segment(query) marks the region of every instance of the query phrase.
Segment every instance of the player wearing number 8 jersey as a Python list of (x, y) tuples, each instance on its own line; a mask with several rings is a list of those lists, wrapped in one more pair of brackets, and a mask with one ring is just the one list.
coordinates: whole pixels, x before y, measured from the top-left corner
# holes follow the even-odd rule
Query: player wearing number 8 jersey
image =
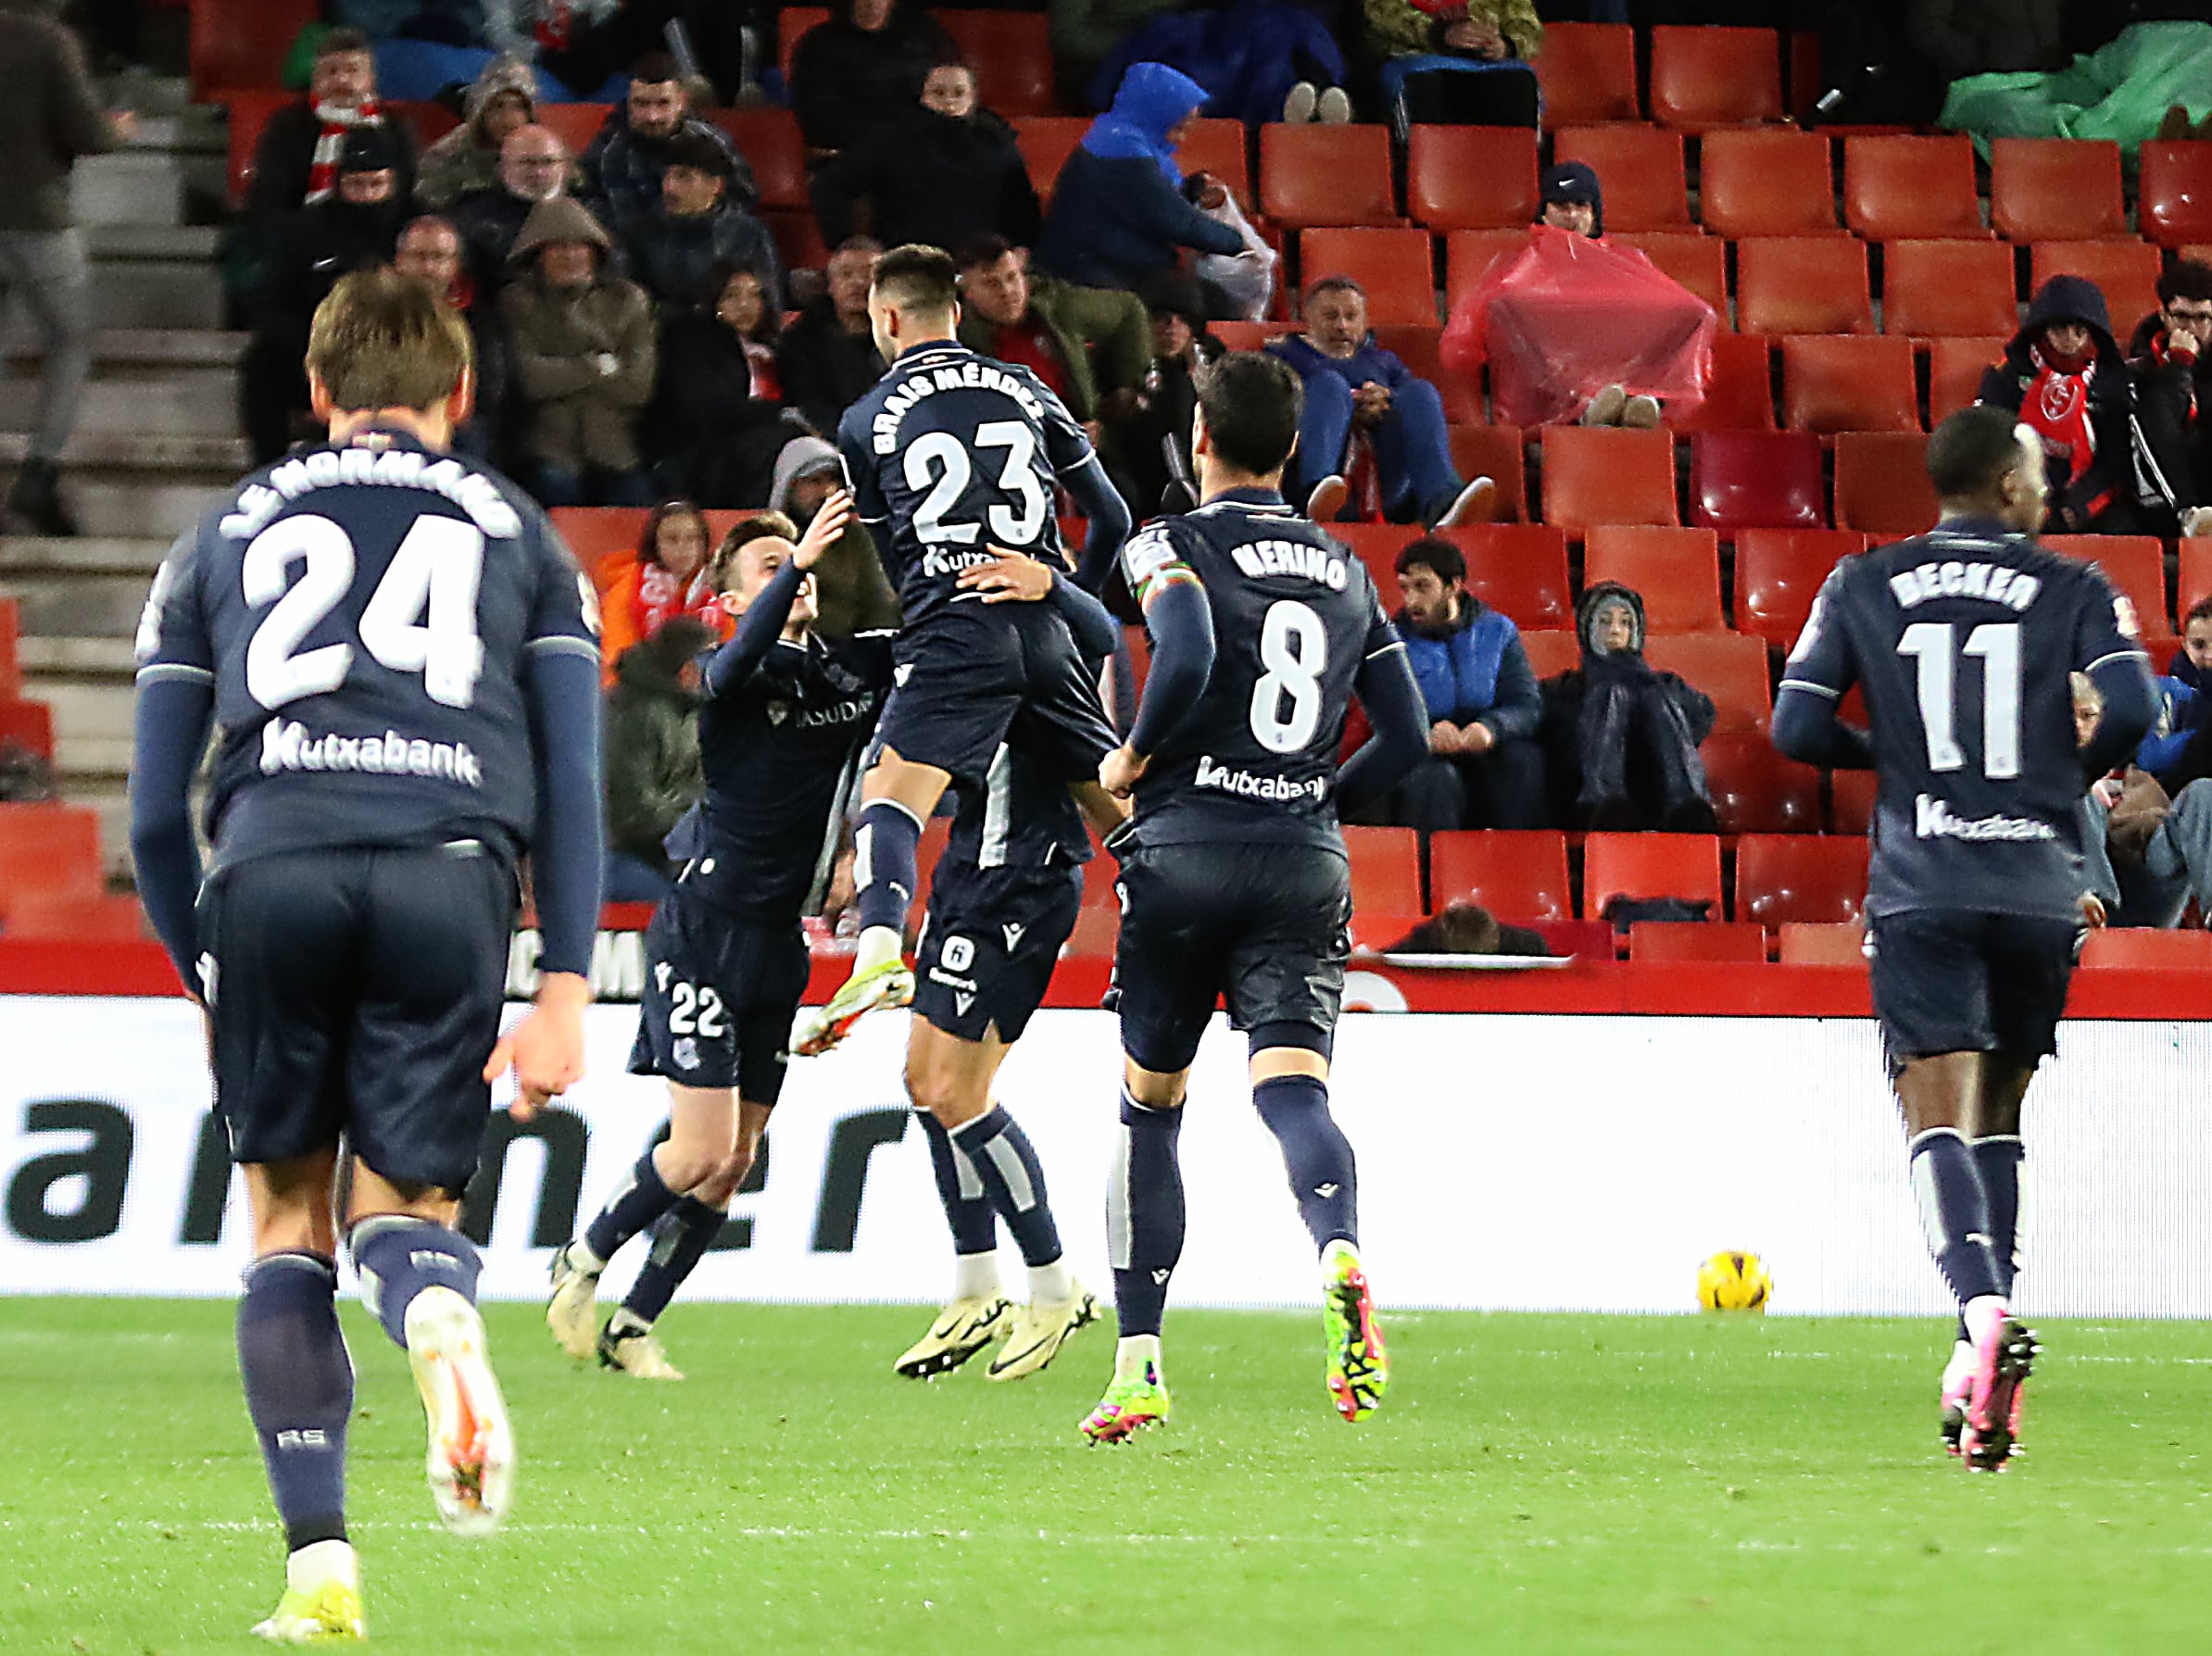
[[(1960, 1336), (1942, 1386), (1946, 1437), (1975, 1469), (2001, 1469), (2013, 1450), (2034, 1336), (2011, 1315), (2024, 1093), (2036, 1068), (2055, 1048), (2084, 916), (2077, 808), (2088, 782), (2133, 751), (2155, 717), (2155, 699), (2130, 608), (2093, 566), (2052, 554), (2030, 538), (2043, 514), (2046, 487), (2041, 443), (2003, 410), (1975, 407), (1949, 417), (1930, 438), (1927, 465), (1943, 510), (1933, 533), (1841, 562), (1823, 587), (1785, 671), (1773, 723), (1777, 747), (1805, 762), (1878, 772), (1867, 900), (1873, 994), (1908, 1133), (1913, 1187), (1931, 1248), (1961, 1308)], [(2087, 671), (2104, 696), (2104, 721), (2085, 749), (2077, 745), (2069, 672)], [(1836, 705), (1854, 684), (1865, 689), (1869, 731), (1841, 725)]]
[[(480, 1260), (455, 1225), (489, 1109), (489, 1083), (513, 1059), (522, 1120), (579, 1075), (600, 859), (597, 620), (590, 589), (541, 511), (502, 477), (443, 452), (473, 395), (468, 330), (421, 282), (382, 273), (346, 277), (316, 314), (308, 360), (310, 388), (331, 441), (248, 478), (181, 541), (157, 576), (141, 632), (132, 838), (148, 915), (209, 1017), (217, 1109), (247, 1186), (255, 1249), (236, 1324), (244, 1386), (290, 1549), (283, 1601), (255, 1631), (283, 1642), (360, 1636), (359, 1580), (344, 1518), (345, 1449), (353, 1375), (334, 1310), (335, 1248), (345, 1231), (368, 1305), (409, 1357), (430, 1424), (427, 1472), (440, 1515), (459, 1534), (483, 1534), (504, 1515), (513, 1478), (513, 1442), (473, 1303)], [(521, 856), (530, 856), (544, 944), (537, 1008), (508, 1041), (497, 1038)], [(214, 857), (203, 884), (187, 797), (212, 725), (218, 738), (207, 825)], [(331, 1195), (342, 1140), (353, 1159), (344, 1211)]]
[[(1225, 356), (1200, 379), (1194, 442), (1203, 502), (1194, 513), (1149, 526), (1125, 549), (1124, 563), (1153, 642), (1153, 663), (1129, 741), (1101, 764), (1100, 783), (1136, 801), (1121, 867), (1124, 910), (1115, 972), (1125, 1060), (1121, 1137), (1109, 1198), (1109, 1235), (1120, 1336), (1113, 1384), (1082, 1428), (1094, 1441), (1120, 1441), (1166, 1413), (1159, 1343), (1167, 1284), (1182, 1247), (1184, 1202), (1175, 1145), (1191, 1062), (1217, 1000), (1248, 1037), (1253, 1101), (1280, 1143), (1298, 1208), (1321, 1252), (1328, 1388), (1344, 1419), (1361, 1421), (1380, 1402), (1389, 1370), (1358, 1253), (1353, 1155), (1327, 1109), (1329, 1061), (1349, 951), (1350, 877), (1338, 811), (1372, 800), (1396, 784), (1426, 749), (1420, 692), (1363, 564), (1281, 500), (1281, 472), (1293, 449), (1301, 393), (1294, 372), (1270, 355)], [(1351, 695), (1358, 694), (1376, 734), (1339, 772), (1335, 761)]]

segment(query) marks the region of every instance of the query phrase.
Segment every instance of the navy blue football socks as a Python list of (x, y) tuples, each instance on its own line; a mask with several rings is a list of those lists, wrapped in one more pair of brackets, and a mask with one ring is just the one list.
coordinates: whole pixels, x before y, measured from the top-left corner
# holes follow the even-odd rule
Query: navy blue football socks
[(1253, 1088), (1254, 1104), (1263, 1123), (1277, 1138), (1294, 1197), (1317, 1249), (1335, 1240), (1356, 1242), (1356, 1172), (1352, 1148), (1329, 1112), (1326, 1084), (1313, 1076), (1286, 1075), (1262, 1082)]
[(666, 1309), (675, 1293), (699, 1262), (726, 1221), (726, 1213), (689, 1196), (680, 1198), (652, 1227), (648, 1256), (622, 1306), (639, 1323), (650, 1326)]
[(2004, 1295), (2005, 1277), (2000, 1272), (1992, 1244), (1990, 1211), (1974, 1153), (1955, 1128), (1932, 1128), (1914, 1138), (1909, 1148), (1911, 1182), (1929, 1248), (1962, 1308), (1977, 1298)]
[(283, 1252), (259, 1259), (246, 1271), (236, 1319), (236, 1341), (246, 1399), (290, 1551), (322, 1541), (345, 1539), (345, 1466), (346, 1429), (353, 1401), (354, 1375), (334, 1306), (335, 1262), (316, 1253)]
[(1125, 1089), (1121, 1101), (1122, 1135), (1111, 1177), (1108, 1200), (1109, 1244), (1120, 1337), (1158, 1335), (1161, 1331), (1168, 1284), (1184, 1243), (1186, 1209), (1176, 1146), (1183, 1114), (1181, 1108), (1154, 1110), (1137, 1103)]
[(885, 926), (901, 934), (918, 881), (918, 848), (923, 825), (906, 808), (887, 800), (876, 800), (864, 805), (856, 822), (856, 903), (861, 930)]
[(405, 1318), (408, 1307), (421, 1291), (436, 1286), (451, 1287), (473, 1304), (483, 1261), (474, 1245), (459, 1233), (433, 1222), (408, 1216), (386, 1215), (364, 1220), (351, 1232), (350, 1244), (366, 1306), (377, 1316), (393, 1342), (406, 1349)]
[[(2017, 1271), (2019, 1175), (2024, 1157), (2024, 1141), (2017, 1135), (1981, 1136), (1971, 1143), (1972, 1154), (1980, 1177), (1988, 1211), (1990, 1245), (1999, 1272), (2000, 1291), (2010, 1300)], [(1959, 1324), (1959, 1339), (1967, 1339), (1963, 1317)]]
[(996, 1248), (996, 1217), (980, 1175), (956, 1145), (948, 1130), (926, 1110), (915, 1110), (928, 1144), (936, 1183), (958, 1255), (987, 1254)]
[(994, 1105), (987, 1113), (950, 1131), (954, 1146), (968, 1160), (983, 1186), (990, 1205), (1013, 1236), (1027, 1266), (1047, 1266), (1060, 1259), (1062, 1249), (1048, 1200), (1043, 1168), (1029, 1140), (1003, 1106)]
[(648, 1149), (633, 1169), (630, 1177), (586, 1227), (582, 1239), (602, 1266), (630, 1239), (656, 1223), (674, 1206), (680, 1198), (665, 1183), (655, 1165), (653, 1150)]

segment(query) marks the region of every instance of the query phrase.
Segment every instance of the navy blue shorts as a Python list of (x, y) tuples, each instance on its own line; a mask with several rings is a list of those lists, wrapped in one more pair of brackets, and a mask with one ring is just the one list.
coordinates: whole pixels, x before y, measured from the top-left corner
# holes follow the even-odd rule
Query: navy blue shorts
[(963, 1041), (979, 1042), (993, 1030), (1004, 1043), (1016, 1041), (1043, 1000), (1062, 947), (1074, 930), (1083, 889), (1080, 867), (983, 869), (944, 860), (936, 869), (917, 963), (913, 1010), (935, 1027)]
[(2056, 1035), (2084, 932), (2076, 921), (1977, 910), (1920, 910), (1877, 917), (1870, 922), (1872, 998), (1892, 1064), (1954, 1052), (1989, 1052), (2031, 1066), (2056, 1051)]
[(955, 603), (899, 638), (894, 689), (880, 718), (875, 743), (911, 762), (934, 766), (970, 786), (982, 786), (999, 746), (1010, 739), (1057, 781), (1094, 780), (1100, 760), (1119, 743), (1102, 708), (1095, 678), (1087, 668), (1063, 619), (1047, 605)]
[(1119, 885), (1123, 907), (1114, 973), (1125, 1052), (1142, 1068), (1164, 1073), (1188, 1068), (1215, 1004), (1225, 1001), (1232, 1026), (1251, 1035), (1254, 1047), (1300, 1046), (1327, 1055), (1341, 1008), (1351, 907), (1348, 863), (1342, 854), (1319, 847), (1207, 843), (1136, 847), (1123, 855)]
[(471, 839), (443, 847), (327, 848), (259, 857), (220, 872), (201, 897), (200, 938), (214, 969), (209, 995), (217, 1101), (236, 1162), (262, 1163), (294, 1160), (348, 1139), (352, 1153), (387, 1180), (459, 1192), (475, 1171), (491, 1098), (481, 1073), (498, 1037), (518, 891), (507, 859)]
[(787, 1064), (789, 1032), (810, 979), (810, 956), (800, 928), (751, 925), (679, 885), (656, 910), (646, 938), (647, 977), (641, 998), (639, 1028), (628, 1064), (630, 1073), (660, 1076), (683, 1086), (735, 1089), (743, 1101), (773, 1106), (779, 1098)]

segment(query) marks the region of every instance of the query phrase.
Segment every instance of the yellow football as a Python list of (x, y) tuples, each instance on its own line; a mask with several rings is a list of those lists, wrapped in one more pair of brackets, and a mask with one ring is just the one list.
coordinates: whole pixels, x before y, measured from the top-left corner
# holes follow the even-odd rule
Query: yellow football
[(1727, 1251), (1712, 1255), (1698, 1270), (1697, 1293), (1700, 1304), (1708, 1311), (1766, 1311), (1773, 1285), (1758, 1255), (1742, 1251)]

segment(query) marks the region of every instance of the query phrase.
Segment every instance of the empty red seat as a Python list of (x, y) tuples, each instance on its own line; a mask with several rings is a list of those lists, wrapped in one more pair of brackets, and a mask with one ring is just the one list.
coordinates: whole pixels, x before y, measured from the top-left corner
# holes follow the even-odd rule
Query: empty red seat
[(1641, 898), (1672, 897), (1710, 904), (1709, 918), (1723, 919), (1719, 843), (1716, 835), (1653, 833), (1591, 833), (1586, 836), (1583, 885), (1583, 916), (1602, 919), (1605, 905), (1615, 896)]
[(1078, 146), (1090, 123), (1087, 118), (1038, 115), (1015, 118), (1012, 122), (1016, 142), (1033, 185), (1041, 200), (1049, 200), (1061, 172)]
[(1260, 192), (1262, 213), (1288, 228), (1364, 225), (1397, 226), (1403, 223), (1394, 206), (1389, 130), (1383, 126), (1320, 123), (1292, 125), (1276, 122), (1261, 128)]
[(1424, 911), (1421, 897), (1418, 835), (1410, 828), (1347, 826), (1343, 831), (1351, 868), (1354, 937), (1364, 946), (1376, 948), (1401, 935)]
[(2202, 141), (2152, 141), (2142, 144), (2137, 204), (2142, 232), (2146, 239), (2159, 245), (2175, 247), (2212, 239), (2212, 144)]
[(1221, 320), (1208, 323), (1209, 331), (1230, 351), (1247, 352), (1260, 350), (1269, 340), (1295, 331), (1295, 324), (1268, 321)]
[(1923, 533), (1935, 524), (1939, 506), (1925, 470), (1926, 436), (1917, 432), (1845, 432), (1836, 437), (1834, 452), (1835, 521), (1838, 527), (1861, 531), (1884, 542)]
[(1542, 445), (1543, 514), (1545, 521), (1577, 529), (1594, 524), (1677, 525), (1673, 439), (1665, 431), (1562, 426), (1547, 429)]
[(1615, 236), (1608, 222), (1608, 239), (1643, 253), (1661, 271), (1714, 307), (1724, 333), (1730, 325), (1726, 267), (1726, 245), (1719, 239), (1690, 232), (1628, 232)]
[(1529, 242), (1527, 229), (1452, 232), (1446, 236), (1447, 310), (1455, 309), (1463, 295), (1477, 284), (1498, 257), (1519, 252)]
[(1707, 431), (1692, 437), (1689, 489), (1691, 523), (1726, 532), (1752, 527), (1824, 529), (1827, 523), (1822, 451), (1817, 437), (1799, 432)]
[(1301, 288), (1330, 275), (1349, 275), (1366, 290), (1370, 325), (1422, 324), (1433, 331), (1439, 326), (1429, 234), (1422, 229), (1318, 228), (1299, 232)]
[(1865, 928), (1854, 922), (1828, 923), (1787, 922), (1779, 927), (1778, 960), (1784, 965), (1847, 966), (1865, 971), (1868, 964), (1864, 952)]
[(552, 131), (573, 156), (582, 156), (605, 123), (614, 106), (602, 103), (541, 103), (536, 109), (536, 121)]
[(1665, 963), (1766, 963), (1767, 957), (1766, 934), (1760, 925), (1722, 922), (1702, 923), (1638, 922), (1629, 928), (1628, 959), (1633, 961)]
[(1848, 237), (1751, 238), (1738, 243), (1738, 329), (1744, 333), (1788, 334), (1872, 333), (1873, 322), (1865, 245)]
[(1737, 915), (1772, 929), (1786, 922), (1844, 922), (1858, 921), (1864, 905), (1868, 847), (1864, 839), (1841, 836), (1797, 835), (1744, 835), (1738, 841), (1735, 890)]
[(145, 915), (137, 899), (130, 896), (23, 890), (0, 893), (0, 927), (11, 938), (112, 942), (134, 941), (145, 935)]
[(2212, 933), (2197, 930), (2170, 930), (2155, 928), (2108, 927), (2090, 932), (2080, 963), (2089, 969), (2185, 970), (2191, 971), (2212, 970)]
[(1687, 197), (1683, 139), (1681, 133), (1650, 125), (1622, 125), (1557, 128), (1553, 134), (1553, 162), (1579, 161), (1592, 167), (1602, 182), (1604, 196), (1604, 228), (1608, 238), (1621, 232), (1663, 231), (1694, 232)]
[(1227, 186), (1249, 215), (1254, 213), (1255, 202), (1251, 188), (1251, 168), (1248, 131), (1241, 119), (1211, 116), (1188, 121), (1182, 143), (1176, 150), (1176, 160), (1187, 175), (1207, 172)]
[(1954, 240), (1892, 241), (1883, 247), (1883, 332), (1918, 337), (2008, 335), (2018, 321), (2011, 246), (1997, 243)]
[(91, 809), (59, 804), (0, 803), (0, 893), (14, 894), (31, 892), (91, 897), (102, 891), (98, 814)]
[(1523, 630), (1522, 640), (1535, 675), (1540, 681), (1553, 677), (1580, 664), (1580, 652), (1576, 633), (1570, 629)]
[(649, 510), (642, 508), (556, 508), (550, 516), (582, 569), (593, 574), (596, 582), (606, 584), (600, 571), (635, 558)]
[(287, 55), (301, 29), (320, 19), (320, 8), (314, 0), (193, 0), (189, 35), (189, 65), (194, 95), (210, 101), (214, 94), (239, 89), (277, 89)]
[(1793, 646), (1806, 621), (1814, 597), (1838, 561), (1866, 550), (1866, 535), (1852, 531), (1818, 529), (1745, 529), (1735, 534), (1736, 627), (1787, 650)]
[(1547, 122), (1555, 127), (1587, 122), (1640, 120), (1634, 29), (1629, 24), (1555, 22), (1545, 25), (1543, 46), (1535, 62)]
[(729, 134), (752, 170), (762, 207), (811, 210), (807, 182), (805, 144), (795, 118), (788, 110), (764, 106), (712, 111), (710, 119)]
[(1707, 231), (1731, 239), (1837, 233), (1829, 147), (1826, 136), (1792, 130), (1712, 132), (1703, 141), (1701, 168), (1701, 216)]
[(1860, 234), (1876, 241), (1958, 237), (1983, 238), (1990, 234), (1981, 220), (1971, 140), (1962, 135), (1853, 135), (1844, 140), (1844, 205), (1846, 224)]
[(1991, 143), (1991, 216), (1997, 232), (2012, 242), (2024, 245), (2045, 241), (2125, 239), (2130, 235), (2126, 215), (2119, 145), (2107, 140), (1999, 138)]
[(1902, 337), (1794, 336), (1781, 341), (1784, 423), (1790, 430), (1823, 433), (1841, 432), (1917, 431), (1919, 423), (1911, 343)]
[(1820, 772), (1782, 757), (1764, 733), (1729, 733), (1709, 736), (1701, 752), (1706, 773), (1708, 792), (1723, 834), (1789, 834), (1818, 832), (1821, 821)]
[(1767, 651), (1764, 640), (1733, 632), (1653, 634), (1647, 641), (1645, 657), (1655, 669), (1675, 672), (1709, 696), (1716, 705), (1715, 734), (1764, 733), (1772, 721)]
[(1432, 911), (1439, 911), (1461, 899), (1477, 902), (1503, 922), (1522, 924), (1574, 919), (1565, 834), (1552, 831), (1450, 831), (1429, 835), (1429, 885)]
[(1692, 132), (1779, 120), (1784, 117), (1779, 69), (1778, 37), (1773, 30), (1703, 26), (1657, 26), (1651, 32), (1650, 103), (1653, 119), (1666, 126)]
[(1591, 526), (1586, 533), (1585, 585), (1613, 581), (1632, 588), (1643, 596), (1648, 628), (1653, 633), (1720, 630), (1725, 628), (1720, 601), (1717, 536), (1711, 529), (1607, 525)]
[(2179, 583), (2177, 595), (2177, 615), (2185, 628), (2188, 613), (2198, 602), (2212, 595), (2212, 537), (2182, 538), (2179, 544)]
[[(1479, 378), (1446, 371), (1440, 358), (1441, 326), (1434, 320), (1433, 290), (1429, 291), (1427, 318), (1403, 321), (1376, 323), (1374, 328), (1376, 345), (1397, 355), (1414, 375), (1433, 384), (1439, 392), (1448, 426), (1480, 423), (1484, 416)], [(1304, 235), (1369, 233), (1355, 232), (1306, 232)]]
[(2147, 637), (2168, 637), (2176, 632), (2167, 601), (2163, 543), (2153, 535), (2062, 534), (2041, 536), (2042, 544), (2053, 550), (2096, 563), (2113, 586), (2130, 600), (2136, 611), (2141, 632)]
[(1404, 547), (1424, 535), (1417, 526), (1374, 523), (1336, 522), (1326, 525), (1330, 535), (1347, 546), (1365, 566), (1387, 611), (1394, 612), (1400, 602), (1395, 559)]
[(1415, 125), (1410, 129), (1406, 156), (1406, 196), (1409, 215), (1434, 230), (1515, 228), (1528, 225), (1537, 214), (1538, 134), (1530, 128)]
[(1471, 592), (1525, 630), (1573, 626), (1574, 604), (1568, 575), (1566, 538), (1563, 531), (1548, 525), (1500, 523), (1447, 530), (1442, 534), (1461, 550), (1467, 565), (1466, 584)]
[(1770, 432), (1776, 429), (1769, 341), (1765, 334), (1741, 334), (1723, 332), (1715, 337), (1712, 368), (1703, 402), (1686, 413), (1669, 408), (1666, 421), (1678, 432)]
[(978, 103), (1003, 116), (1048, 113), (1055, 105), (1055, 66), (1049, 37), (1048, 19), (1043, 14), (997, 9), (940, 9), (933, 13), (976, 71)]
[(2067, 274), (2083, 276), (2096, 282), (2105, 298), (2115, 334), (2124, 345), (2137, 321), (2157, 308), (2155, 287), (2163, 264), (2158, 248), (2142, 242), (2057, 242), (2035, 244), (2031, 252), (2030, 294), (2054, 275)]
[[(1494, 524), (1518, 523), (1527, 516), (1523, 433), (1516, 427), (1477, 423), (1454, 424), (1448, 429), (1454, 466), (1464, 479), (1489, 476), (1498, 487), (1490, 517)], [(1449, 409), (1457, 396), (1474, 396), (1474, 386), (1449, 374), (1437, 382)]]
[[(51, 759), (54, 753), (52, 709), (44, 701), (15, 699), (11, 696), (0, 696), (0, 746), (12, 742), (39, 756)], [(8, 676), (4, 670), (0, 670), (0, 679)]]
[(1950, 414), (1975, 402), (1983, 372), (2002, 359), (2009, 337), (1990, 336), (1979, 338), (1935, 338), (1929, 343), (1929, 415), (1931, 429)]

